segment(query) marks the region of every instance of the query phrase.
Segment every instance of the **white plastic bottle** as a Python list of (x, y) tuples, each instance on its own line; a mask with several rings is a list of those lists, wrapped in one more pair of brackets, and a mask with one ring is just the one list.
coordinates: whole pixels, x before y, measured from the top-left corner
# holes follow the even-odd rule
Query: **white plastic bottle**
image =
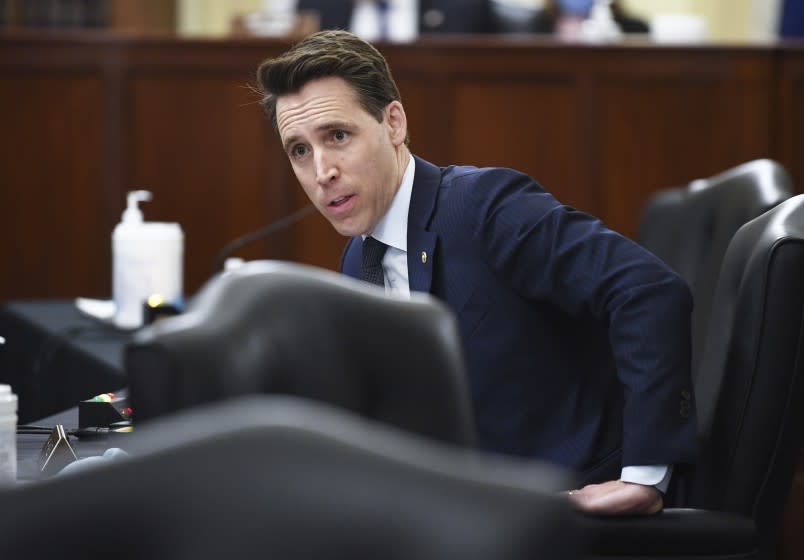
[(149, 191), (137, 190), (128, 193), (126, 210), (122, 213), (122, 221), (115, 227), (112, 237), (113, 269), (113, 297), (116, 307), (114, 322), (117, 327), (128, 329), (137, 328), (143, 325), (143, 305), (150, 296), (159, 295), (165, 302), (178, 301), (182, 296), (184, 234), (177, 223), (157, 222), (145, 222), (137, 202), (151, 200), (152, 196)]
[(0, 384), (0, 485), (6, 485), (15, 483), (17, 478), (17, 461), (16, 438), (17, 414), (17, 396), (11, 391), (11, 387), (6, 384)]

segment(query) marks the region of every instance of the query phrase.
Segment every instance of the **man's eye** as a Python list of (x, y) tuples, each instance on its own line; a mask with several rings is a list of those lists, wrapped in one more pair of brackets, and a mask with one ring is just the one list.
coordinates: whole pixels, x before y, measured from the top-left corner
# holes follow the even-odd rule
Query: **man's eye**
[(298, 158), (303, 157), (307, 152), (307, 148), (303, 145), (297, 145), (292, 148), (292, 153), (293, 157)]
[(338, 130), (333, 133), (333, 138), (337, 141), (342, 141), (346, 139), (348, 134), (344, 131), (342, 130)]

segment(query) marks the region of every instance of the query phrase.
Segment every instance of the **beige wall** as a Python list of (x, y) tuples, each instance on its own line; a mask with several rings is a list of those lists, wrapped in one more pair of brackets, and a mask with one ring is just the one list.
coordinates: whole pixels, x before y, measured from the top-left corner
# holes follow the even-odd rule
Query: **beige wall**
[(177, 0), (177, 25), (179, 33), (191, 35), (224, 35), (229, 32), (232, 18), (236, 15), (261, 9), (264, 0)]
[(634, 13), (642, 16), (649, 20), (658, 13), (679, 13), (699, 15), (706, 20), (710, 39), (715, 40), (733, 41), (746, 40), (764, 36), (758, 29), (754, 30), (754, 23), (759, 23), (755, 17), (755, 5), (763, 4), (769, 6), (773, 4), (773, 0), (627, 0), (623, 3)]
[[(778, 0), (623, 0), (626, 7), (632, 12), (649, 20), (658, 13), (682, 13), (699, 15), (706, 19), (710, 38), (715, 41), (739, 41), (771, 37)], [(178, 0), (178, 28), (181, 33), (221, 35), (228, 32), (232, 17), (237, 14), (260, 9), (266, 0)], [(506, 0), (512, 2), (540, 5), (542, 0)]]

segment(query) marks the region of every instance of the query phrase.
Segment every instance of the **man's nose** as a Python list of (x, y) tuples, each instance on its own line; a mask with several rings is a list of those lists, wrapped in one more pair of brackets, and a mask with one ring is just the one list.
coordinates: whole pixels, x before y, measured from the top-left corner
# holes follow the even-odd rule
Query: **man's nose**
[(337, 168), (330, 157), (325, 153), (327, 152), (318, 151), (315, 158), (316, 164), (316, 177), (318, 182), (323, 185), (329, 183), (337, 177)]

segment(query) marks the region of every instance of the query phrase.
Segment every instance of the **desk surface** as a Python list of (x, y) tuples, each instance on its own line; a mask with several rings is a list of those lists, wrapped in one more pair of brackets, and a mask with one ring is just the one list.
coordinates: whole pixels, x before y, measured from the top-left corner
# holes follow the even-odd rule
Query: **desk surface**
[(19, 423), (26, 424), (75, 406), (79, 401), (104, 392), (115, 391), (126, 385), (123, 367), (123, 350), (132, 335), (80, 313), (71, 300), (44, 300), (40, 301), (13, 301), (0, 306), (0, 334), (6, 338), (6, 344), (0, 350), (0, 383), (9, 383), (19, 398)]
[[(17, 445), (17, 482), (29, 482), (43, 478), (38, 462), (40, 454), (48, 438), (46, 434), (19, 434), (16, 439)], [(119, 441), (109, 438), (90, 440), (80, 440), (70, 436), (70, 443), (79, 459), (101, 455), (109, 448), (119, 446)], [(61, 423), (67, 429), (78, 427), (78, 410), (76, 406), (72, 408), (40, 420), (36, 421), (35, 425), (51, 428)], [(125, 436), (117, 436), (121, 438)]]

